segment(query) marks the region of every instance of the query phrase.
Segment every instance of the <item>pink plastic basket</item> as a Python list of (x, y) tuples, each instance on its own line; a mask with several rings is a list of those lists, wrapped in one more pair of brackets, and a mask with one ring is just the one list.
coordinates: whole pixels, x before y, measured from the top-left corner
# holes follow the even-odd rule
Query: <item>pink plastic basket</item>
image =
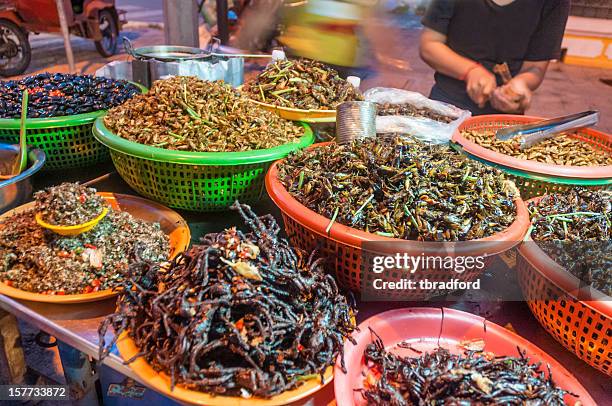
[[(469, 130), (494, 130), (513, 125), (532, 123), (543, 119), (537, 117), (510, 115), (483, 115), (469, 118), (463, 122), (451, 139), (461, 145), (466, 152), (487, 161), (510, 168), (538, 174), (562, 177), (588, 179), (612, 178), (612, 166), (585, 167), (560, 165), (543, 163), (531, 160), (520, 159), (488, 149), (462, 136), (461, 132)], [(612, 153), (612, 135), (592, 129), (588, 128), (579, 130), (571, 136), (590, 144), (597, 149)]]

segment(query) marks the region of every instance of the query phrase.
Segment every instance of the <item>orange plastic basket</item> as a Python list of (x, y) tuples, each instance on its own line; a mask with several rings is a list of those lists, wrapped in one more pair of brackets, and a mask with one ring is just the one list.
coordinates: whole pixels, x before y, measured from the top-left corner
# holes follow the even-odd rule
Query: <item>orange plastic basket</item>
[[(576, 186), (595, 188), (612, 188), (612, 166), (584, 167), (549, 164), (530, 160), (519, 159), (505, 154), (488, 149), (464, 137), (460, 132), (470, 130), (495, 130), (509, 126), (529, 123), (541, 120), (543, 118), (515, 115), (483, 115), (469, 118), (462, 123), (452, 137), (452, 141), (461, 146), (462, 151), (469, 156), (489, 165), (495, 166), (505, 171), (518, 187), (524, 199), (542, 195), (546, 193), (562, 192)], [(588, 143), (597, 149), (612, 153), (612, 135), (592, 129), (587, 128), (578, 130), (573, 137)]]
[[(292, 197), (278, 179), (278, 165), (282, 160), (273, 163), (266, 176), (266, 189), (272, 200), (280, 210), (284, 221), (286, 232), (293, 246), (309, 251), (318, 249), (322, 256), (328, 258), (328, 267), (335, 270), (337, 280), (341, 286), (354, 292), (361, 292), (364, 273), (362, 258), (362, 242), (402, 242), (402, 251), (415, 256), (423, 254), (439, 255), (440, 243), (409, 241), (381, 236), (369, 233), (334, 222), (327, 232), (331, 220), (306, 207)], [(521, 242), (529, 226), (529, 214), (523, 201), (517, 197), (517, 218), (506, 230), (485, 238), (464, 243), (460, 242), (453, 243), (452, 255), (473, 256), (485, 255), (485, 267), (480, 270), (467, 270), (461, 274), (451, 273), (447, 270), (431, 268), (419, 270), (413, 274), (405, 275), (407, 279), (422, 280), (424, 273), (431, 280), (445, 281), (453, 278), (462, 281), (471, 281), (482, 273), (497, 255), (509, 250)], [(410, 300), (423, 300), (430, 297), (427, 292), (414, 291)], [(386, 252), (377, 249), (376, 254), (388, 254), (393, 255), (398, 251), (395, 244)], [(372, 273), (368, 271), (366, 283), (373, 279)], [(406, 292), (397, 292), (402, 298), (406, 298)], [(394, 293), (386, 290), (391, 300)], [(314, 148), (326, 144), (316, 144)]]
[[(612, 377), (612, 298), (596, 290), (585, 288), (576, 291), (580, 283), (579, 279), (559, 265), (538, 247), (528, 235), (524, 240), (530, 244), (521, 244), (517, 258), (517, 267), (519, 282), (525, 298), (534, 298), (546, 296), (546, 300), (527, 300), (527, 304), (537, 320), (556, 340), (585, 362)], [(529, 201), (537, 202), (541, 197)], [(578, 296), (586, 300), (577, 300)]]

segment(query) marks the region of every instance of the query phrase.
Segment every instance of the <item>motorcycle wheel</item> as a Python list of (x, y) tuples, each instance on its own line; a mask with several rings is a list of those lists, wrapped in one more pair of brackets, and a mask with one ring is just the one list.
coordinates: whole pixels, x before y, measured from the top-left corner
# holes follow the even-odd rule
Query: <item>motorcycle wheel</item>
[(99, 18), (100, 30), (102, 33), (103, 38), (99, 41), (95, 41), (96, 48), (99, 54), (104, 57), (110, 57), (116, 53), (118, 44), (118, 35), (119, 33), (117, 20), (115, 14), (109, 9), (99, 11)]
[[(13, 76), (22, 74), (29, 66), (31, 59), (31, 49), (27, 33), (21, 28), (13, 22), (6, 20), (0, 20), (0, 50), (6, 46), (5, 51), (0, 54), (0, 76)], [(6, 57), (7, 54), (12, 56)]]

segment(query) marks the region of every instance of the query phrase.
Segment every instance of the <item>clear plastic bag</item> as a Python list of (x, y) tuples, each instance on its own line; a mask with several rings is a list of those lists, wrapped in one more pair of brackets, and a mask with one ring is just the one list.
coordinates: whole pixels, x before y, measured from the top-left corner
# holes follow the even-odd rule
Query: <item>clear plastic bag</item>
[(471, 112), (461, 109), (449, 104), (429, 99), (422, 94), (401, 89), (377, 87), (367, 90), (364, 94), (365, 99), (376, 103), (409, 104), (417, 108), (427, 108), (437, 113), (453, 118), (453, 122), (447, 123), (441, 122), (425, 117), (399, 116), (378, 116), (376, 123), (377, 133), (403, 133), (412, 135), (423, 141), (434, 144), (449, 143), (454, 132), (462, 122), (471, 116)]

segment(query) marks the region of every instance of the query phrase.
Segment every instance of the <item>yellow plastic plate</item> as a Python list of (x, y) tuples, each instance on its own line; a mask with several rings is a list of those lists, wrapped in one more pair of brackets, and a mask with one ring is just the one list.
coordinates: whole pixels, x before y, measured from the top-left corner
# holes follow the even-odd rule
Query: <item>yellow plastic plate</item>
[(279, 106), (250, 99), (253, 102), (265, 109), (275, 113), (285, 119), (295, 121), (300, 121), (308, 123), (315, 123), (336, 122), (336, 110), (306, 110)]
[(99, 216), (87, 222), (80, 224), (68, 226), (55, 225), (48, 223), (43, 220), (40, 212), (35, 214), (35, 220), (41, 227), (46, 228), (60, 235), (67, 236), (76, 236), (92, 229), (108, 214), (109, 210), (106, 206)]
[[(190, 240), (190, 232), (186, 222), (178, 213), (162, 205), (143, 198), (129, 195), (101, 192), (97, 194), (101, 196), (110, 204), (113, 210), (125, 211), (137, 218), (150, 222), (159, 222), (162, 230), (170, 238), (170, 257), (172, 258), (188, 248)], [(117, 292), (109, 289), (97, 292), (83, 294), (61, 295), (51, 295), (29, 292), (11, 287), (0, 281), (0, 293), (13, 298), (30, 301), (59, 304), (82, 303), (96, 301), (116, 296)], [(35, 202), (31, 202), (14, 209), (0, 216), (0, 221), (14, 214), (33, 209)]]
[[(171, 379), (167, 374), (156, 372), (144, 358), (140, 357), (128, 365), (147, 385), (166, 396), (186, 404), (213, 406), (270, 406), (285, 405), (305, 398), (320, 390), (333, 380), (333, 367), (329, 366), (324, 375), (324, 384), (317, 378), (306, 381), (296, 389), (290, 390), (268, 399), (252, 397), (248, 399), (238, 397), (216, 396), (207, 393), (191, 390), (177, 385), (171, 391)], [(127, 360), (138, 354), (139, 350), (132, 339), (123, 331), (117, 342), (117, 347), (122, 358)]]

